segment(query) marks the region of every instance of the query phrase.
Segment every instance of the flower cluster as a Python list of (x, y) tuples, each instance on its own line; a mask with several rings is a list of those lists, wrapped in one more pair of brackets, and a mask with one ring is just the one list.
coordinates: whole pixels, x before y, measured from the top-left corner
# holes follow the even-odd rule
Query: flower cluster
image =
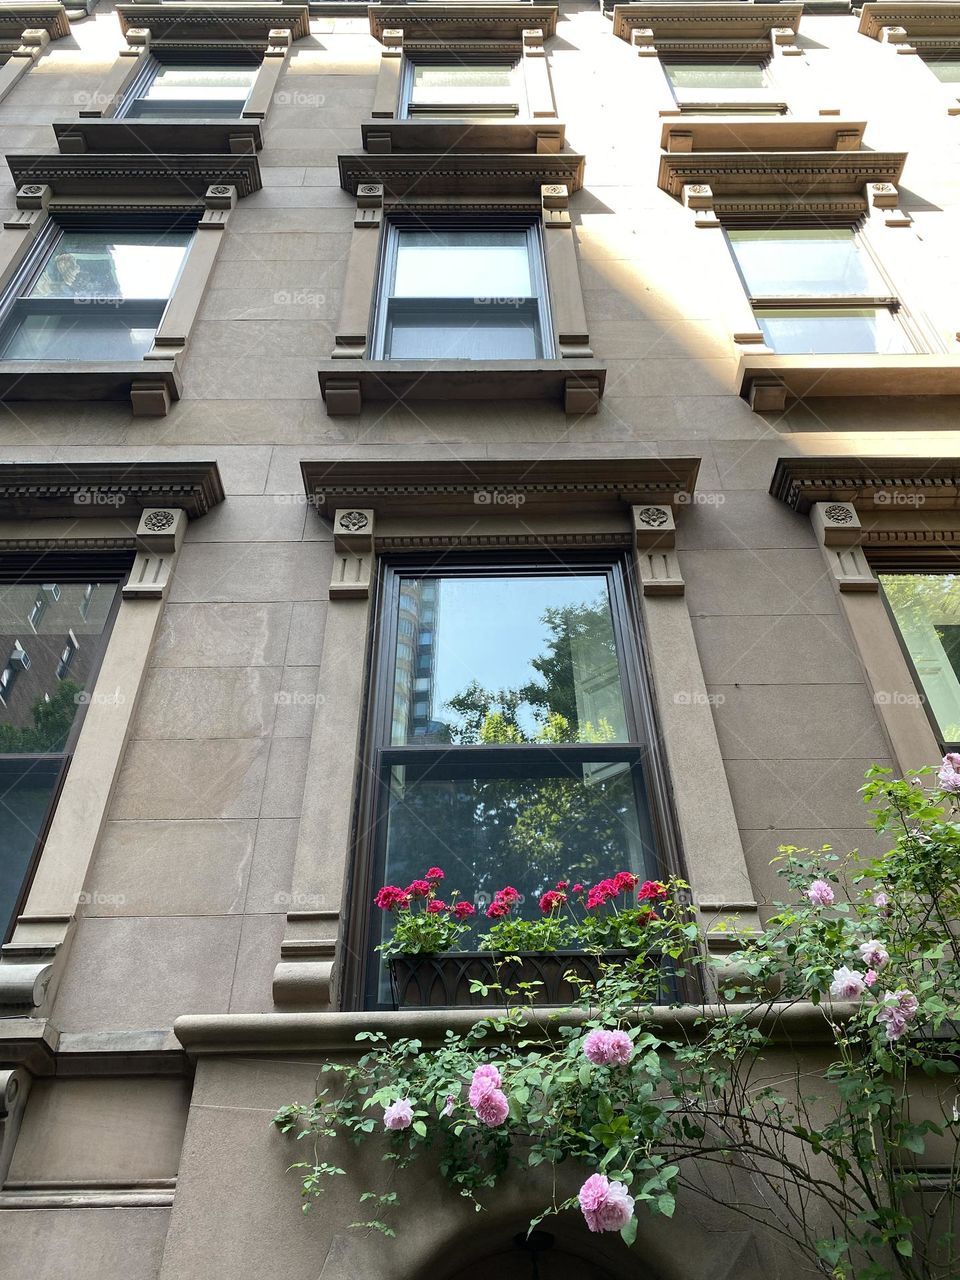
[(919, 1001), (913, 993), (904, 988), (894, 992), (885, 992), (876, 1020), (885, 1025), (886, 1039), (891, 1042), (896, 1042), (904, 1033), (919, 1009)]
[(498, 1069), (494, 1065), (486, 1064), (478, 1067), (474, 1071), (468, 1096), (468, 1100), (479, 1121), (487, 1127), (498, 1127), (506, 1121), (509, 1111), (509, 1105), (506, 1095), (501, 1088), (502, 1082)]
[[(455, 890), (448, 903), (438, 896), (439, 883), (446, 878), (440, 867), (430, 867), (422, 877), (414, 880), (404, 888), (394, 885), (383, 885), (374, 898), (375, 905), (382, 911), (396, 913), (397, 918), (391, 937), (378, 948), (387, 955), (429, 953), (449, 950), (458, 942), (476, 909), (466, 900), (458, 900)], [(413, 903), (422, 903), (422, 911), (413, 910)]]
[(619, 1231), (633, 1219), (635, 1200), (628, 1194), (627, 1187), (620, 1181), (609, 1181), (605, 1175), (595, 1173), (585, 1181), (580, 1190), (578, 1197), (580, 1207), (590, 1232)]
[(937, 774), (937, 779), (942, 790), (952, 793), (960, 793), (960, 753), (947, 753), (943, 758)]
[[(602, 905), (618, 896), (633, 891), (639, 882), (639, 877), (630, 872), (620, 871), (613, 877), (602, 880), (590, 888), (587, 894), (586, 903), (586, 909), (591, 910)], [(648, 886), (654, 882), (645, 882)]]
[(519, 901), (521, 896), (517, 890), (511, 886), (506, 886), (496, 892), (492, 901), (486, 912), (488, 918), (496, 919), (505, 917), (509, 915), (513, 906)]
[(610, 1031), (602, 1029), (597, 1029), (590, 1032), (584, 1040), (583, 1052), (587, 1059), (595, 1065), (627, 1065), (634, 1055), (634, 1045), (629, 1035), (621, 1030)]

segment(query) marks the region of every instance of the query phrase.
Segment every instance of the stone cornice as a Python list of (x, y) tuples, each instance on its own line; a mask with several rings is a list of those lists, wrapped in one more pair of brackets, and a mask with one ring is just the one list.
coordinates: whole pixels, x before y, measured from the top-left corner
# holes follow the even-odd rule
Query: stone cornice
[(469, 517), (480, 522), (485, 515), (502, 515), (503, 507), (489, 498), (495, 493), (522, 495), (522, 516), (544, 515), (573, 517), (588, 514), (621, 513), (631, 506), (649, 503), (682, 505), (694, 492), (700, 459), (694, 456), (681, 458), (594, 459), (590, 458), (533, 461), (503, 460), (353, 462), (302, 461), (301, 468), (309, 502), (328, 514), (347, 506), (371, 510), (379, 517), (404, 517), (421, 520), (437, 517)]
[(183, 461), (161, 462), (139, 461), (101, 462), (73, 462), (5, 463), (0, 473), (0, 520), (69, 517), (73, 519), (94, 518), (103, 519), (105, 512), (120, 516), (146, 508), (181, 507), (192, 518), (200, 517), (225, 499), (216, 461)]
[(911, 504), (929, 510), (955, 509), (960, 507), (960, 459), (931, 457), (884, 457), (864, 458), (844, 457), (785, 457), (778, 460), (770, 486), (771, 494), (798, 512), (808, 512), (812, 504), (820, 502), (845, 502), (874, 513), (881, 508), (902, 509)]
[(584, 156), (577, 154), (508, 154), (462, 153), (450, 154), (419, 153), (414, 155), (340, 155), (339, 160), (341, 187), (354, 195), (362, 184), (383, 184), (385, 199), (412, 196), (476, 194), (480, 196), (517, 195), (539, 196), (543, 185), (565, 185), (571, 193), (579, 190), (583, 184)]
[(309, 12), (306, 5), (241, 3), (195, 4), (167, 0), (154, 4), (122, 3), (116, 6), (123, 35), (132, 29), (149, 29), (153, 40), (161, 41), (169, 48), (197, 41), (221, 41), (225, 47), (247, 44), (266, 47), (270, 30), (289, 29), (295, 41), (309, 35)]
[(802, 4), (748, 3), (738, 0), (732, 3), (719, 3), (712, 0), (706, 3), (629, 4), (615, 6), (613, 20), (614, 35), (630, 43), (634, 29), (648, 29), (653, 31), (655, 44), (659, 46), (661, 38), (672, 40), (734, 39), (764, 41), (769, 52), (771, 31), (777, 28), (788, 28), (796, 33), (803, 9)]
[(882, 40), (884, 27), (897, 27), (905, 30), (908, 41), (930, 39), (948, 44), (960, 42), (960, 3), (941, 3), (936, 0), (917, 0), (913, 3), (901, 3), (894, 0), (864, 3), (859, 24), (859, 32), (877, 40)]
[(385, 30), (403, 28), (405, 37), (442, 43), (449, 39), (512, 39), (520, 42), (524, 29), (540, 28), (546, 38), (555, 34), (558, 11), (557, 6), (541, 4), (503, 4), (465, 3), (447, 4), (433, 2), (394, 5), (376, 4), (368, 6), (370, 33), (381, 42)]
[(676, 198), (682, 197), (684, 185), (708, 185), (715, 195), (735, 195), (782, 196), (802, 201), (827, 195), (851, 195), (861, 193), (867, 183), (898, 183), (906, 158), (906, 153), (858, 151), (775, 152), (750, 153), (741, 152), (668, 153), (661, 157), (658, 178), (659, 187)]
[(224, 155), (195, 154), (191, 155), (7, 155), (6, 159), (16, 186), (49, 184), (55, 196), (152, 196), (181, 197), (188, 194), (202, 200), (210, 186), (235, 186), (238, 199), (262, 188), (258, 159), (252, 154)]
[(24, 30), (45, 30), (52, 41), (69, 35), (70, 27), (64, 6), (59, 3), (5, 3), (0, 6), (0, 41), (15, 40), (18, 44)]

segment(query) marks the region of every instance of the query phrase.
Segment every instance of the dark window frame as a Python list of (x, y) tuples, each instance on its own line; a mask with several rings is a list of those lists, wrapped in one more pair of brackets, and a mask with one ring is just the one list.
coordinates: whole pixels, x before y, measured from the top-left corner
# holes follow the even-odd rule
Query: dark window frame
[[(145, 95), (162, 69), (166, 67), (187, 68), (192, 67), (245, 66), (260, 68), (263, 63), (263, 54), (242, 50), (185, 50), (151, 48), (124, 91), (113, 118), (139, 120), (162, 119), (162, 113), (130, 116), (131, 110)], [(236, 114), (214, 113), (214, 119), (241, 118), (242, 106)], [(206, 119), (199, 108), (193, 117), (177, 115), (178, 119)], [(254, 89), (252, 84), (244, 101), (244, 107)], [(197, 102), (202, 104), (203, 100), (198, 97)]]
[[(91, 647), (92, 659), (86, 683), (90, 692), (95, 688), (122, 600), (121, 588), (133, 561), (133, 552), (123, 553), (80, 552), (20, 553), (0, 554), (0, 588), (26, 584), (43, 575), (44, 582), (115, 584), (118, 588), (95, 647)], [(14, 933), (17, 920), (24, 908), (44, 849), (79, 737), (89, 701), (79, 705), (62, 751), (47, 753), (0, 753), (0, 786), (4, 783), (8, 771), (29, 761), (56, 774), (44, 820), (40, 826), (9, 920), (0, 919), (0, 944), (8, 942)]]
[[(370, 995), (376, 966), (372, 958), (372, 902), (376, 878), (384, 867), (391, 766), (457, 753), (459, 759), (502, 765), (527, 760), (558, 758), (572, 762), (621, 757), (630, 764), (635, 788), (640, 774), (659, 874), (685, 874), (647, 654), (630, 557), (613, 550), (608, 554), (475, 554), (450, 552), (440, 563), (425, 554), (391, 556), (380, 563), (372, 605), (360, 753), (360, 781), (357, 789), (347, 881), (346, 927), (350, 944), (344, 950), (341, 999), (343, 1009), (379, 1008)], [(607, 579), (628, 733), (627, 742), (494, 746), (436, 744), (397, 746), (391, 743), (397, 628), (392, 624), (397, 614), (402, 576), (562, 576), (567, 572), (603, 574)]]

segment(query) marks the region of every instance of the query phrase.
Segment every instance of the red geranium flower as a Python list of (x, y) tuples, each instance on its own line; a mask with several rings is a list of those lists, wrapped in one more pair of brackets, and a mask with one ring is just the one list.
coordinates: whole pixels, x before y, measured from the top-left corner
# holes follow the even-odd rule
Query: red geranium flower
[(567, 894), (556, 890), (550, 890), (543, 894), (539, 901), (539, 905), (540, 909), (543, 914), (550, 914), (555, 909), (563, 906), (567, 900)]
[(636, 887), (639, 882), (639, 877), (632, 873), (627, 871), (620, 871), (614, 878), (613, 882), (616, 887), (618, 892), (624, 892), (632, 890)]
[(427, 903), (426, 909), (427, 913), (434, 914), (444, 913), (447, 909), (446, 903), (438, 899), (434, 899)]
[(637, 894), (638, 900), (644, 900), (654, 902), (667, 900), (667, 891), (663, 883), (658, 881), (645, 881), (641, 886)]
[(444, 873), (439, 867), (432, 867), (427, 870), (424, 878), (428, 881), (439, 881), (444, 879)]
[(459, 901), (452, 906), (451, 910), (452, 914), (459, 920), (463, 920), (475, 914), (475, 909), (473, 905), (465, 901)]
[(405, 892), (397, 886), (388, 885), (382, 887), (378, 892), (375, 899), (375, 905), (382, 910), (406, 909), (409, 905), (409, 898)]
[(430, 894), (432, 887), (430, 883), (426, 880), (416, 880), (407, 886), (406, 893), (410, 898), (425, 898)]

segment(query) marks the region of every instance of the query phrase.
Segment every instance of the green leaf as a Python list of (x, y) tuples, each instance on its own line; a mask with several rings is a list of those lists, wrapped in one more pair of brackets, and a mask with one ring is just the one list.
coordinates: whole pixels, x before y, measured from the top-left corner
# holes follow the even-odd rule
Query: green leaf
[(424, 1139), (427, 1135), (427, 1129), (426, 1125), (423, 1121), (415, 1120), (412, 1125), (414, 1132)]
[(913, 1254), (913, 1247), (912, 1242), (908, 1239), (901, 1239), (895, 1242), (896, 1251), (903, 1257), (911, 1257)]
[(661, 1194), (657, 1201), (657, 1209), (660, 1214), (669, 1218), (673, 1216), (675, 1209), (675, 1199), (673, 1195), (668, 1193)]
[(637, 1219), (634, 1216), (620, 1231), (621, 1238), (628, 1247), (633, 1245), (636, 1239), (638, 1227)]
[(840, 1257), (850, 1248), (845, 1240), (829, 1239), (824, 1239), (816, 1242), (817, 1255), (832, 1267), (836, 1267)]

